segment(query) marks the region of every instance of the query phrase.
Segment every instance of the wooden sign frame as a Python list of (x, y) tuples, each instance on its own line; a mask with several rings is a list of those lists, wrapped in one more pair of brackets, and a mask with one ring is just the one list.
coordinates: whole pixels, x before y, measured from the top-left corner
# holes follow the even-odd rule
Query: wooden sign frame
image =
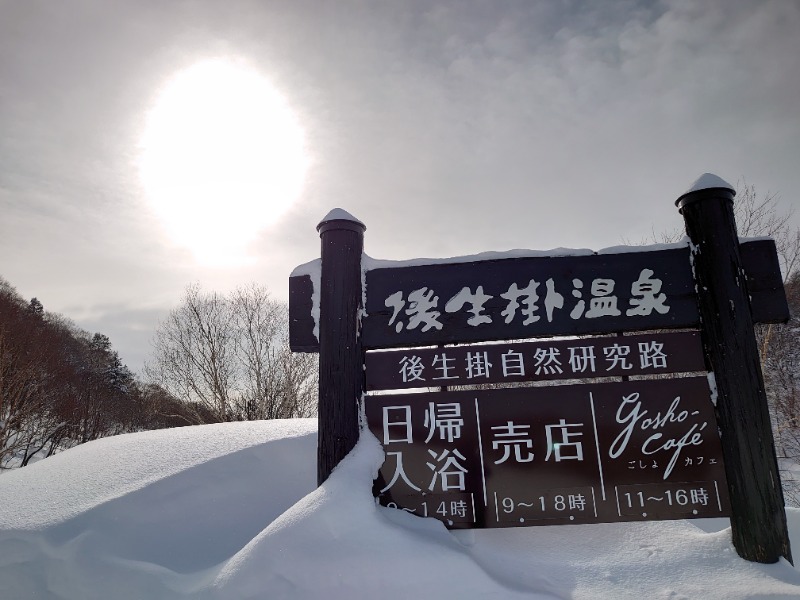
[[(495, 340), (693, 327), (699, 324), (689, 243), (638, 248), (626, 247), (600, 254), (585, 251), (573, 256), (541, 256), (498, 258), (476, 261), (466, 257), (436, 264), (384, 265), (389, 261), (366, 261), (362, 268), (367, 289), (366, 310), (362, 317), (362, 344), (367, 348), (405, 347), (424, 344), (467, 343)], [(789, 315), (774, 240), (762, 238), (744, 241), (739, 245), (754, 323), (785, 323)], [(294, 352), (315, 352), (319, 351), (318, 330), (320, 260), (298, 268), (289, 281), (290, 307), (290, 346)], [(646, 268), (662, 283), (657, 295), (664, 294), (662, 305), (669, 308), (666, 312), (637, 310), (641, 305), (630, 302), (643, 299), (630, 293)], [(508, 293), (513, 284), (518, 292), (537, 282), (537, 309), (526, 319), (523, 306), (518, 307), (511, 322), (507, 323)], [(415, 292), (430, 303), (435, 298), (436, 325), (428, 327), (421, 320), (413, 327), (409, 296)], [(487, 299), (476, 319), (467, 301), (448, 313), (447, 306), (464, 288), (475, 295), (480, 287)], [(618, 315), (595, 309), (597, 316), (589, 317), (592, 302), (601, 302), (613, 299)], [(592, 292), (596, 280), (614, 282), (613, 289), (603, 296)], [(386, 300), (399, 293), (394, 306), (404, 302), (398, 316)], [(552, 301), (560, 296), (563, 306), (548, 308), (545, 303), (549, 292)], [(582, 302), (584, 307), (579, 318), (570, 318)], [(640, 314), (626, 315), (632, 309)]]
[[(574, 272), (566, 275), (534, 257), (498, 259), (488, 266), (481, 261), (440, 268), (436, 265), (370, 269), (363, 254), (364, 223), (336, 208), (320, 224), (321, 262), (296, 271), (290, 279), (290, 329), (292, 350), (320, 352), (318, 480), (321, 484), (358, 440), (358, 413), (366, 392), (365, 351), (374, 347), (487, 341), (500, 334), (502, 339), (624, 331), (646, 327), (662, 329), (699, 324), (706, 368), (710, 373), (722, 445), (730, 504), (733, 544), (744, 559), (766, 563), (792, 559), (780, 481), (753, 322), (784, 322), (789, 316), (773, 241), (739, 242), (732, 208), (735, 191), (717, 177), (707, 175), (675, 202), (684, 218), (689, 242), (683, 250), (665, 249), (671, 267), (659, 267), (654, 252), (636, 258), (594, 254), (557, 261)], [(500, 272), (501, 289), (489, 289), (490, 274)], [(443, 312), (452, 318), (443, 337), (427, 334), (444, 330)], [(447, 286), (446, 298), (438, 298), (434, 285)], [(471, 269), (485, 270), (479, 279), (471, 279)], [(526, 268), (516, 276), (511, 261)], [(633, 280), (623, 279), (633, 266)], [(570, 321), (557, 311), (569, 311)], [(596, 319), (586, 316), (594, 308)], [(505, 299), (507, 305), (491, 305)], [(566, 330), (569, 323), (582, 323)]]

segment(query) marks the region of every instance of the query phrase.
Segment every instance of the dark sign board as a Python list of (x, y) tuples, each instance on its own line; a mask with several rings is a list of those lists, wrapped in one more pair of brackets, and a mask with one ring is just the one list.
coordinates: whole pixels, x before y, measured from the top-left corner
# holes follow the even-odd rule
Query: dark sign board
[(707, 378), (687, 378), (544, 387), (366, 396), (365, 407), (369, 429), (382, 442), (386, 456), (373, 489), (381, 504), (442, 520), (450, 528), (494, 527), (655, 520), (727, 516), (729, 507), (721, 450)]
[[(420, 259), (403, 263), (376, 262), (363, 255), (364, 224), (338, 208), (320, 222), (321, 258), (296, 269), (290, 278), (290, 346), (293, 351), (320, 352), (318, 482), (323, 483), (359, 438), (359, 408), (363, 408), (369, 428), (381, 440), (386, 454), (372, 491), (383, 505), (443, 521), (450, 528), (497, 527), (731, 516), (733, 546), (744, 559), (767, 563), (792, 559), (776, 458), (753, 324), (787, 322), (789, 314), (773, 240), (737, 240), (732, 187), (708, 173), (677, 201), (690, 241), (674, 245), (562, 253), (558, 256), (517, 252), (438, 261)], [(585, 379), (580, 385), (515, 385), (547, 379)], [(696, 333), (666, 334), (660, 330), (699, 328), (704, 352), (701, 357)], [(415, 387), (419, 393), (385, 393)], [(710, 379), (692, 374), (707, 367)]]
[[(553, 257), (531, 257), (366, 269), (366, 316), (363, 320), (363, 343), (368, 349), (532, 338), (549, 336), (692, 327), (699, 323), (688, 246), (665, 249), (644, 249), (640, 252)], [(789, 316), (773, 240), (752, 240), (739, 244), (755, 322), (784, 322)], [(293, 351), (316, 352), (320, 346), (315, 333), (314, 282), (309, 274), (290, 277), (290, 341)]]
[(363, 343), (367, 348), (407, 346), (599, 333), (696, 326), (699, 322), (687, 248), (654, 252), (554, 257), (536, 257), (408, 267), (401, 274), (394, 268), (369, 270), (366, 276), (367, 295), (366, 316), (363, 321)]
[(697, 371), (706, 371), (699, 332), (692, 331), (563, 340), (547, 339), (539, 341), (397, 350), (369, 351), (365, 357), (367, 391), (496, 383), (515, 383), (524, 381), (650, 375)]

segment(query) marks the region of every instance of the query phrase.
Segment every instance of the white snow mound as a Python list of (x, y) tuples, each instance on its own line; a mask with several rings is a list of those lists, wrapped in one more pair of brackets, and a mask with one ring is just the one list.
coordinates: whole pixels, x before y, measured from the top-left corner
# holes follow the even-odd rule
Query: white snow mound
[[(370, 485), (383, 456), (378, 441), (368, 432), (322, 487), (315, 489), (316, 438), (314, 420), (295, 420), (225, 424), (133, 434), (92, 442), (20, 470), (0, 475), (0, 598), (66, 600), (196, 599), (200, 600), (303, 599), (551, 598), (597, 599), (686, 598), (713, 599), (800, 598), (800, 574), (787, 562), (764, 566), (739, 559), (731, 545), (727, 519), (523, 528), (449, 532), (438, 522), (374, 505)], [(788, 509), (792, 539), (800, 545), (800, 511)]]

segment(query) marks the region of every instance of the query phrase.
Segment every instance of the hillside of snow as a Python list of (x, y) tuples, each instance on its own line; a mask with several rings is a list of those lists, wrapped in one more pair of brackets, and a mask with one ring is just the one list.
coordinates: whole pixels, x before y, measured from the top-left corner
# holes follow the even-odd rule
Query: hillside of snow
[[(264, 599), (450, 598), (699, 599), (800, 598), (800, 573), (785, 561), (769, 566), (740, 560), (731, 546), (727, 519), (480, 530), (449, 532), (438, 522), (374, 505), (370, 485), (383, 456), (379, 443), (365, 433), (357, 447), (320, 489), (315, 489), (316, 423), (310, 419), (219, 424), (123, 435), (91, 442), (0, 477), (0, 598), (4, 600)], [(788, 509), (795, 554), (800, 554), (800, 510)]]

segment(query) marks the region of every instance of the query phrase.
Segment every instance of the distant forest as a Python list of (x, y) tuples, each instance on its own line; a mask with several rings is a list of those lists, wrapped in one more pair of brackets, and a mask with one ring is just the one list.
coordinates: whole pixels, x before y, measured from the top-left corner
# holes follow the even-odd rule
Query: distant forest
[(0, 470), (21, 467), (62, 450), (103, 437), (137, 431), (228, 421), (304, 417), (316, 415), (317, 379), (317, 356), (292, 353), (289, 348), (287, 304), (271, 299), (267, 289), (254, 284), (227, 295), (203, 291), (196, 285), (189, 285), (180, 305), (169, 313), (153, 334), (153, 354), (140, 380), (121, 360), (107, 335), (84, 331), (63, 315), (46, 311), (39, 298), (24, 299), (8, 281), (0, 277)]
[(0, 469), (25, 466), (35, 457), (42, 458), (64, 449), (101, 437), (128, 432), (185, 425), (197, 421), (193, 417), (203, 407), (187, 406), (156, 385), (139, 381), (123, 363), (106, 334), (85, 332), (63, 315), (47, 312), (37, 297), (26, 301), (8, 281), (0, 277)]

